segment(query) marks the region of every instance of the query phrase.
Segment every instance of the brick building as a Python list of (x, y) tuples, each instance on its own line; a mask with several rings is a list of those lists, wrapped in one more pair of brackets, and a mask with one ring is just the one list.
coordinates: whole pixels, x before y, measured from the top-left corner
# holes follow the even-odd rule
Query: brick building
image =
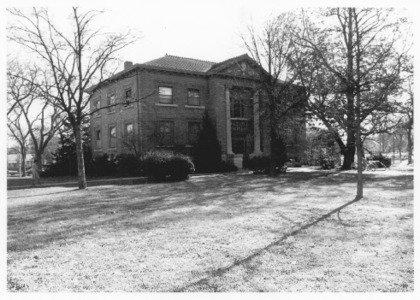
[[(116, 103), (122, 104), (102, 109), (92, 115), (91, 122), (92, 146), (94, 154), (107, 153), (113, 155), (124, 152), (132, 152), (143, 153), (148, 150), (158, 148), (167, 148), (189, 150), (197, 139), (203, 115), (207, 111), (216, 128), (224, 159), (232, 159), (239, 164), (244, 153), (260, 154), (269, 152), (269, 142), (267, 118), (263, 117), (259, 106), (265, 99), (258, 91), (258, 65), (246, 54), (218, 63), (169, 55), (160, 58), (141, 64), (124, 63), (124, 70), (105, 80), (90, 89), (91, 97), (91, 111)], [(299, 114), (297, 125), (284, 127), (288, 135), (288, 145), (292, 157), (299, 159), (303, 155), (305, 136), (305, 118)], [(127, 106), (123, 104), (127, 102), (133, 102)]]

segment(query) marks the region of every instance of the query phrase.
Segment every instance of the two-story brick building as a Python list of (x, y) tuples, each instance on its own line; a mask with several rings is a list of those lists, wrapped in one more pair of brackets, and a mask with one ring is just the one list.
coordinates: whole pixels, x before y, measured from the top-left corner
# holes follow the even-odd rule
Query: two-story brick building
[[(258, 65), (246, 54), (218, 63), (169, 55), (141, 64), (124, 63), (124, 70), (105, 80), (91, 88), (91, 111), (117, 103), (122, 104), (102, 109), (92, 115), (91, 122), (92, 143), (94, 154), (104, 153), (113, 154), (134, 151), (141, 153), (158, 147), (186, 148), (191, 147), (197, 139), (204, 112), (208, 113), (216, 128), (224, 159), (232, 159), (240, 163), (243, 153), (261, 154), (269, 152), (269, 140), (267, 119), (263, 117), (259, 108), (264, 98), (258, 91)], [(297, 115), (299, 127), (284, 128), (289, 132), (292, 156), (298, 159), (303, 153), (303, 142), (305, 138), (305, 118)]]

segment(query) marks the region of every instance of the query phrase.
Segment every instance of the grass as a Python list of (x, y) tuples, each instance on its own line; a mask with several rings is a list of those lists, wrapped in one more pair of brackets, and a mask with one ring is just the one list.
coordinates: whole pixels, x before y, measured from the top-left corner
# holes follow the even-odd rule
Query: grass
[(276, 179), (244, 173), (194, 176), (187, 182), (115, 186), (98, 186), (82, 191), (72, 188), (57, 187), (8, 191), (8, 290), (32, 291), (298, 291), (413, 291), (413, 176), (411, 171), (373, 171), (366, 174), (365, 198), (327, 219), (293, 236), (281, 239), (286, 234), (353, 199), (355, 188), (355, 172), (330, 173), (297, 168)]

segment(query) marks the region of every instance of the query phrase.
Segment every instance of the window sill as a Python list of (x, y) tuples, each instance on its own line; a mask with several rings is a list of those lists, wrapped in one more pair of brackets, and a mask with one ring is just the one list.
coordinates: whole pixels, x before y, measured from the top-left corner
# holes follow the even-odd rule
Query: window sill
[(159, 103), (155, 103), (156, 106), (169, 107), (175, 107), (179, 106), (177, 104), (173, 104)]
[(185, 108), (200, 109), (205, 109), (205, 106), (199, 106), (189, 105), (185, 105)]
[(251, 120), (249, 118), (237, 117), (232, 117), (229, 119), (234, 120), (247, 121)]

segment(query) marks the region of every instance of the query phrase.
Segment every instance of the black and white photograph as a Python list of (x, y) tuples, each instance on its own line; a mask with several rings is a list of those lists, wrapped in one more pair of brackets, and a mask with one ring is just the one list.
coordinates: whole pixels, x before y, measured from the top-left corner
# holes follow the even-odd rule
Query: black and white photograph
[(6, 1), (2, 7), (1, 65), (1, 164), (3, 175), (1, 183), (3, 266), (2, 289), (6, 300), (18, 297), (43, 299), (92, 298), (219, 298), (252, 299), (307, 298), (416, 299), (418, 262), (415, 258), (414, 178), (418, 136), (415, 132), (414, 103), (417, 93), (418, 27), (420, 7), (413, 1), (301, 1), (247, 0), (239, 1), (206, 0), (96, 1)]

